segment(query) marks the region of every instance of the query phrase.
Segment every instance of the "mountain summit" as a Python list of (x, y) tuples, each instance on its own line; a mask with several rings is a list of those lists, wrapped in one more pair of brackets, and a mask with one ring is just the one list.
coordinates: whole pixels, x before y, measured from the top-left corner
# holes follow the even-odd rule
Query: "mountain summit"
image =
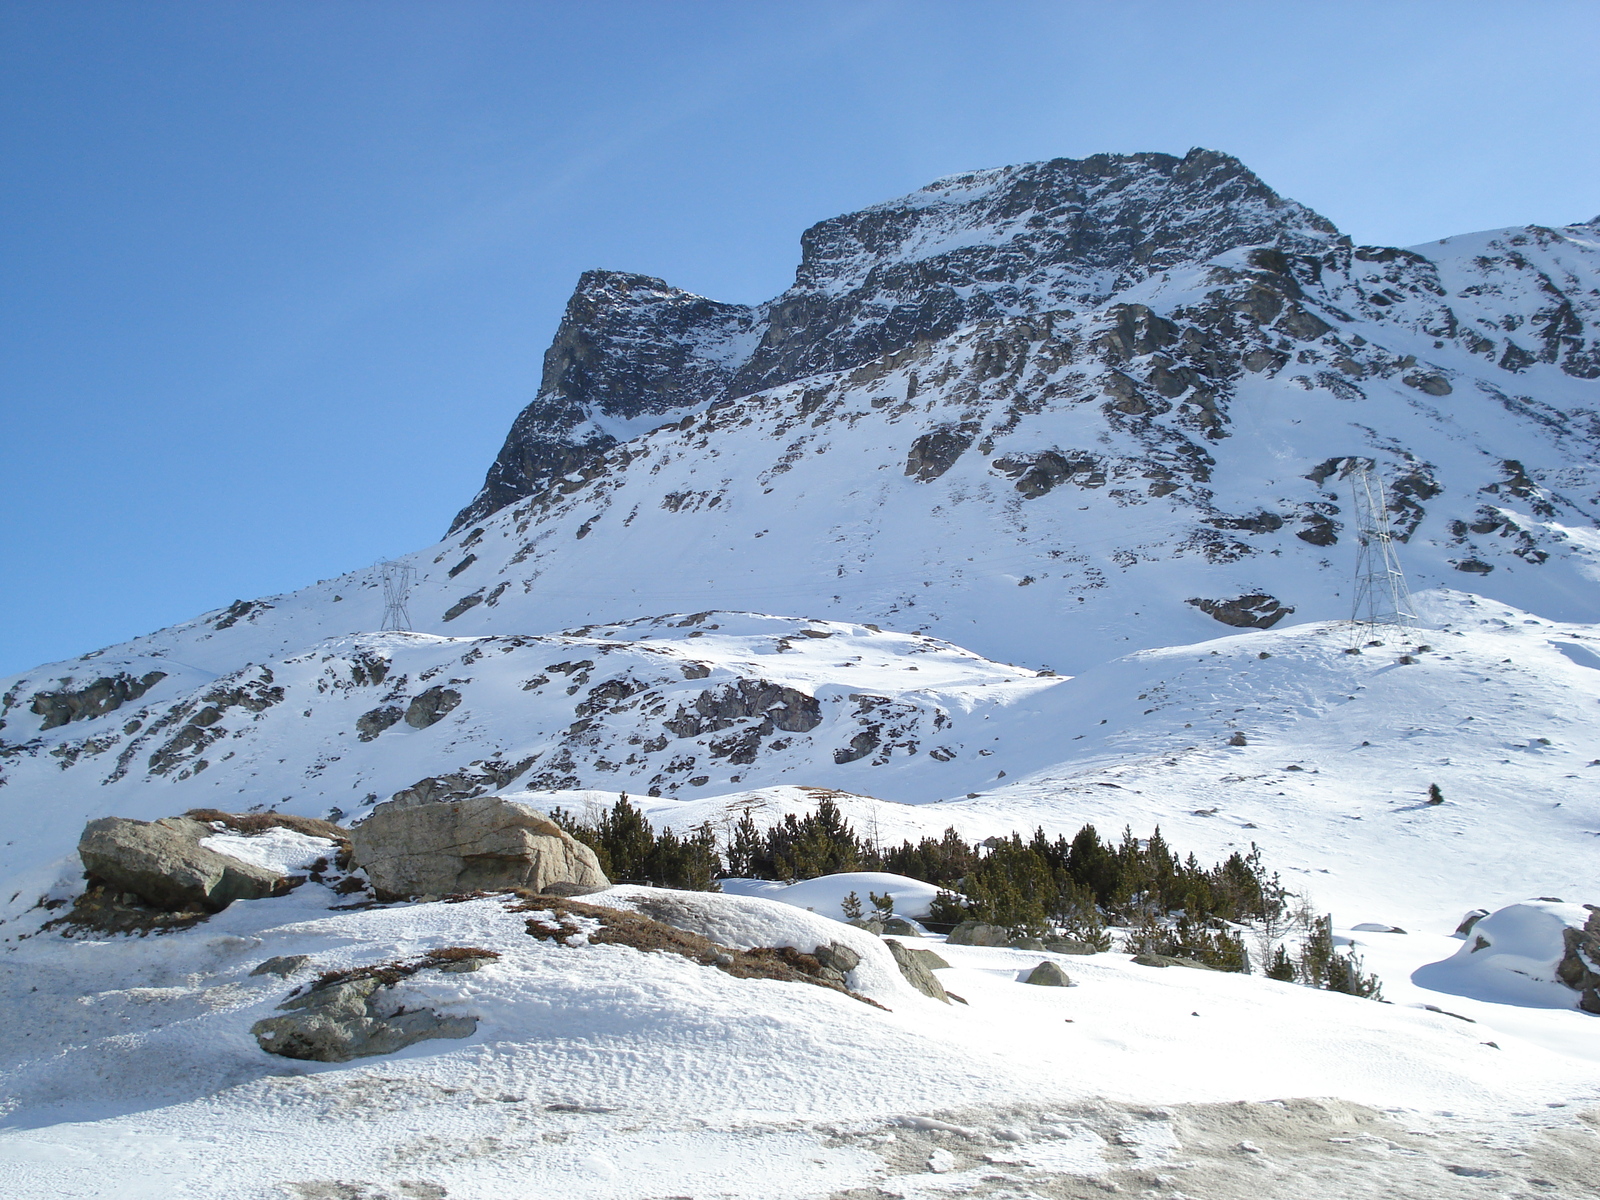
[(619, 442), (714, 400), (743, 396), (804, 377), (846, 369), (951, 333), (976, 321), (1101, 305), (1115, 294), (1178, 264), (1204, 261), (1235, 247), (1268, 244), (1289, 252), (1321, 252), (1344, 241), (1330, 221), (1276, 194), (1234, 157), (1197, 148), (1181, 158), (1152, 153), (1056, 160), (953, 175), (905, 197), (818, 223), (805, 232), (794, 286), (760, 307), (722, 304), (674, 289), (658, 278), (593, 270), (581, 278), (546, 358), (539, 394), (517, 419), (478, 496), (454, 519), (450, 532), (554, 485)]
[[(810, 229), (794, 287), (760, 308), (720, 304), (637, 274), (585, 273), (550, 350), (539, 396), (517, 420), (484, 490), (445, 541), (412, 554), (411, 631), (384, 633), (383, 577), (371, 569), (253, 601), (5, 682), (0, 708), (5, 795), (69, 796), (99, 806), (114, 787), (135, 812), (181, 784), (190, 805), (250, 803), (348, 809), (399, 794), (420, 801), (501, 789), (613, 787), (686, 799), (769, 783), (823, 784), (909, 801), (986, 794), (1062, 758), (1056, 734), (1017, 734), (1069, 672), (1075, 705), (1095, 707), (1094, 674), (1153, 650), (1248, 633), (1314, 639), (1351, 614), (1357, 543), (1349, 475), (1358, 467), (1381, 478), (1401, 561), (1414, 589), (1479, 595), (1559, 623), (1600, 621), (1600, 226), (1524, 227), (1456, 237), (1415, 249), (1360, 247), (1220, 153), (1070, 159), (971, 173)], [(1284, 693), (1351, 696), (1339, 653)], [(1117, 702), (1158, 724), (1165, 681)], [(1082, 753), (1117, 753), (1096, 719), (1078, 730)], [(1189, 745), (1192, 713), (1161, 735)]]

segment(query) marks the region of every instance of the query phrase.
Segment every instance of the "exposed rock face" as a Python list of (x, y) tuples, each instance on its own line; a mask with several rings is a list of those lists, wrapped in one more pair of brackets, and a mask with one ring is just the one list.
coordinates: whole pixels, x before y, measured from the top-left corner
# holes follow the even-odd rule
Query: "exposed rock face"
[(1221, 623), (1238, 628), (1270, 628), (1283, 618), (1296, 610), (1291, 606), (1284, 606), (1275, 598), (1269, 595), (1256, 594), (1223, 600), (1195, 598), (1186, 601)]
[(1569, 927), (1563, 931), (1564, 954), (1557, 966), (1556, 973), (1563, 983), (1580, 993), (1579, 1006), (1585, 1012), (1600, 1015), (1600, 907), (1587, 905), (1589, 916), (1581, 929)]
[(258, 1020), (250, 1029), (263, 1051), (295, 1059), (342, 1063), (354, 1058), (392, 1053), (418, 1041), (436, 1038), (465, 1038), (476, 1032), (477, 1022), (474, 1017), (442, 1015), (429, 1009), (403, 1010), (393, 995), (393, 989), (375, 977), (364, 977), (317, 988), (277, 1006), (289, 1015)]
[(946, 938), (949, 944), (979, 946), (1002, 947), (1010, 945), (1011, 937), (1009, 931), (1004, 927), (971, 920), (959, 923)]
[(88, 822), (77, 848), (89, 878), (116, 891), (131, 893), (157, 908), (178, 911), (193, 907), (216, 913), (236, 899), (256, 899), (283, 891), (287, 885), (285, 878), (274, 872), (201, 846), (198, 841), (214, 832), (209, 826), (187, 817), (167, 818), (149, 823), (132, 819), (111, 817)]
[(890, 950), (901, 973), (911, 985), (929, 997), (948, 1004), (949, 998), (943, 986), (935, 976), (926, 961), (894, 939), (884, 939), (884, 945)]
[(412, 700), (406, 710), (404, 718), (408, 725), (416, 729), (423, 729), (435, 724), (461, 703), (462, 697), (460, 691), (440, 686), (434, 686), (424, 691)]
[(977, 426), (968, 424), (964, 426), (942, 427), (919, 436), (912, 444), (905, 467), (905, 474), (924, 482), (930, 482), (944, 474), (973, 442), (977, 433)]
[(46, 731), (65, 725), (73, 721), (91, 719), (115, 710), (126, 702), (140, 698), (155, 684), (166, 677), (166, 671), (151, 671), (138, 678), (122, 672), (109, 677), (103, 677), (81, 688), (35, 693), (31, 699), (31, 711), (44, 719), (39, 729)]
[(285, 979), (310, 966), (312, 959), (307, 955), (290, 955), (288, 956), (274, 956), (257, 965), (250, 973), (252, 977), (257, 976), (270, 975)]
[(716, 692), (701, 692), (692, 710), (681, 710), (673, 719), (662, 723), (677, 737), (692, 737), (729, 727), (739, 720), (751, 717), (765, 717), (774, 728), (792, 732), (808, 732), (821, 722), (820, 706), (815, 698), (793, 688), (760, 680), (745, 680)]
[(590, 271), (582, 275), (546, 357), (538, 398), (518, 416), (477, 498), (454, 518), (450, 533), (524, 497), (560, 487), (567, 475), (580, 475), (618, 438), (606, 427), (696, 406), (721, 394), (732, 378), (741, 336), (754, 315), (746, 306), (718, 303), (671, 287), (657, 278), (620, 272)]
[(373, 709), (362, 715), (355, 723), (360, 741), (370, 741), (379, 736), (382, 732), (400, 721), (405, 715), (405, 711), (393, 704)]
[(397, 898), (521, 887), (539, 891), (560, 883), (596, 890), (610, 886), (593, 853), (534, 809), (493, 795), (440, 803), (410, 805), (393, 802), (378, 805), (369, 817), (351, 830), (352, 862), (366, 871), (378, 896)]

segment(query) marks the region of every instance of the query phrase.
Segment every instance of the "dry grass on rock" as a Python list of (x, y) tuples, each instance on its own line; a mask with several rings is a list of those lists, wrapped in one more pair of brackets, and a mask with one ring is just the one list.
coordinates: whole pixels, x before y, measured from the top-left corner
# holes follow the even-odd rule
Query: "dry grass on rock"
[[(789, 947), (764, 947), (742, 950), (721, 946), (696, 933), (682, 930), (646, 916), (542, 894), (529, 894), (511, 909), (536, 913), (527, 920), (527, 931), (534, 937), (563, 944), (574, 934), (584, 933), (590, 945), (624, 945), (640, 951), (673, 953), (740, 978), (808, 984), (837, 991), (877, 1008), (884, 1006), (823, 976), (823, 965), (814, 957)], [(599, 929), (584, 931), (574, 918), (586, 918), (599, 924)]]

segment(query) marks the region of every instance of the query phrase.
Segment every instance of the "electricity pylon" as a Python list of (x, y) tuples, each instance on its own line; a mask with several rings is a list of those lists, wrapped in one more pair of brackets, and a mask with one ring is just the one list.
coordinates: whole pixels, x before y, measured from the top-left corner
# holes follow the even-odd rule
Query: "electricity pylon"
[(415, 574), (414, 568), (407, 564), (396, 562), (385, 562), (380, 567), (385, 603), (385, 610), (380, 628), (384, 631), (410, 631), (411, 622), (408, 607), (409, 594)]
[(1390, 524), (1385, 492), (1381, 478), (1369, 464), (1359, 461), (1349, 472), (1354, 503), (1353, 516), (1358, 543), (1352, 613), (1353, 631), (1358, 640), (1375, 636), (1382, 627), (1401, 628), (1414, 624), (1417, 619), (1411, 595), (1399, 562), (1395, 539)]

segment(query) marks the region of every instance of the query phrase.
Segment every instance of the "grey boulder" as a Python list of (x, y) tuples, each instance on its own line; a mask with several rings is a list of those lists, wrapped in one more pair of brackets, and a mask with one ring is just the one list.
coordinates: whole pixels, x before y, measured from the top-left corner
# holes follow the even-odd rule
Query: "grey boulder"
[(837, 971), (842, 975), (854, 970), (861, 962), (861, 955), (854, 949), (842, 943), (834, 942), (818, 946), (812, 953), (822, 966)]
[(1006, 927), (970, 920), (959, 923), (946, 938), (948, 944), (993, 947), (1007, 947), (1012, 939)]
[(1075, 986), (1065, 971), (1056, 963), (1049, 961), (1042, 961), (1021, 981), (1032, 985), (1066, 987)]
[(914, 924), (905, 918), (891, 915), (883, 919), (883, 933), (898, 936), (923, 937), (922, 931)]
[(406, 1010), (395, 1002), (391, 990), (376, 978), (366, 977), (333, 984), (292, 998), (277, 1007), (288, 1015), (258, 1020), (250, 1029), (263, 1051), (295, 1059), (328, 1062), (345, 1062), (353, 1058), (387, 1054), (423, 1040), (438, 1038), (465, 1038), (476, 1032), (477, 1022), (473, 1017), (444, 1015), (428, 1009)]
[(200, 840), (214, 832), (210, 826), (187, 817), (167, 818), (152, 822), (110, 817), (88, 822), (77, 846), (87, 877), (115, 892), (132, 893), (152, 906), (172, 912), (197, 907), (215, 913), (237, 899), (255, 899), (286, 891), (289, 882), (279, 873), (200, 846)]
[(901, 973), (910, 984), (925, 995), (949, 1004), (949, 998), (942, 984), (933, 974), (928, 964), (916, 951), (909, 949), (894, 939), (885, 939), (883, 944), (889, 948)]
[(921, 963), (930, 970), (947, 969), (951, 966), (945, 959), (932, 950), (918, 947), (903, 947), (905, 953), (914, 960)]
[(1063, 939), (1049, 940), (1044, 942), (1044, 949), (1053, 953), (1079, 955), (1091, 955), (1097, 953), (1095, 946), (1087, 941), (1067, 938)]
[(1161, 955), (1149, 952), (1143, 952), (1134, 955), (1131, 961), (1136, 964), (1159, 968), (1178, 966), (1204, 970), (1213, 970), (1206, 964), (1187, 957)]
[(610, 886), (592, 850), (567, 834), (535, 808), (494, 796), (482, 796), (429, 804), (409, 805), (393, 801), (377, 806), (369, 817), (351, 830), (352, 862), (365, 871), (380, 900), (514, 888), (575, 894), (569, 889), (599, 890)]

